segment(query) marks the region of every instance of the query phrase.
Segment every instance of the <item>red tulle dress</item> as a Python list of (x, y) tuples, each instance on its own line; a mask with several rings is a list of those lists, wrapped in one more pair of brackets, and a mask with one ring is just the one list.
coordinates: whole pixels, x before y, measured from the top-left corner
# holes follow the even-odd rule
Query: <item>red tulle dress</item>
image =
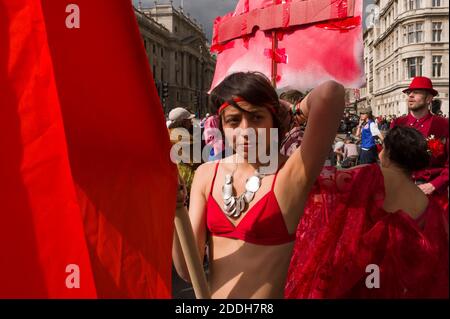
[[(384, 185), (382, 173), (377, 165), (366, 165), (351, 170), (339, 171), (330, 167), (323, 170), (311, 193), (297, 231), (297, 237), (289, 270), (285, 291), (285, 298), (449, 298), (449, 289), (448, 214), (433, 201), (419, 218), (415, 220), (404, 212), (388, 213), (383, 210), (384, 192)], [(373, 268), (366, 270), (369, 265), (377, 265), (379, 272), (378, 280), (379, 288), (373, 288)]]

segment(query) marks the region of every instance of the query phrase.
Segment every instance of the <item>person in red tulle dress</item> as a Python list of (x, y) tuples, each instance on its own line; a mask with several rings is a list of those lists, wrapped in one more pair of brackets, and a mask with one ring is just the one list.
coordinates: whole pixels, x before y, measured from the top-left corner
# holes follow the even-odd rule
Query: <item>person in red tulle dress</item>
[(410, 173), (427, 166), (429, 159), (426, 140), (416, 130), (406, 127), (396, 127), (389, 131), (384, 141), (384, 149), (380, 154), (381, 168), (376, 164), (360, 166), (352, 169), (338, 171), (333, 167), (324, 168), (311, 193), (297, 231), (297, 237), (285, 287), (285, 298), (449, 298), (448, 215), (441, 207), (427, 197), (411, 180)]

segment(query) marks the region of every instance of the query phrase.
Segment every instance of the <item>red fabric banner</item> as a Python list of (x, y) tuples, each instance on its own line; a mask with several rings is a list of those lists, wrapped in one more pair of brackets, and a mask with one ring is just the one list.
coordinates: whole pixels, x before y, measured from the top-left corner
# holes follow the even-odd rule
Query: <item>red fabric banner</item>
[[(365, 78), (363, 66), (363, 34), (362, 15), (363, 0), (292, 0), (283, 2), (271, 0), (239, 0), (233, 13), (217, 18), (214, 24), (211, 51), (217, 53), (217, 62), (211, 91), (227, 76), (236, 72), (255, 71), (260, 72), (272, 79), (276, 70), (276, 86), (279, 91), (294, 89), (303, 91), (311, 89), (328, 80), (334, 80), (349, 88), (358, 88), (364, 86)], [(285, 50), (282, 59), (267, 59), (268, 49), (273, 47), (274, 35), (278, 40), (275, 46), (278, 50)]]
[[(60, 0), (0, 0), (0, 102), (0, 176), (1, 180), (0, 203), (0, 298), (171, 298), (171, 250), (177, 178), (176, 168), (169, 158), (170, 144), (161, 107), (130, 1), (80, 0), (76, 2), (79, 13), (80, 28), (67, 28), (66, 18), (75, 12), (68, 9), (69, 2)], [(68, 288), (66, 267), (71, 263), (79, 266), (80, 288)]]

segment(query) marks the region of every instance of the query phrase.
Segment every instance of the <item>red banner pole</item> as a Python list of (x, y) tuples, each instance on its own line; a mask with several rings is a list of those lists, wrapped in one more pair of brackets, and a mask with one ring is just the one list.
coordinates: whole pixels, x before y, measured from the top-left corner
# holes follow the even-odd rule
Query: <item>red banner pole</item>
[[(272, 73), (271, 71), (272, 79), (272, 84), (275, 89), (277, 86), (276, 81), (277, 83), (277, 63), (275, 59), (275, 56), (278, 45), (277, 33), (276, 30), (273, 30), (272, 33)], [(277, 0), (273, 0), (273, 4), (276, 5)]]

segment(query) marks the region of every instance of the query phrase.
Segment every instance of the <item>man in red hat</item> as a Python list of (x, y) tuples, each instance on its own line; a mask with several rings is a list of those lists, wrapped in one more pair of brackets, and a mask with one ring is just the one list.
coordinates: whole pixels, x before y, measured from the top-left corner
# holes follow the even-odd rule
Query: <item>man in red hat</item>
[(431, 159), (429, 167), (425, 170), (419, 171), (413, 173), (413, 178), (417, 184), (426, 195), (435, 195), (443, 206), (448, 206), (448, 191), (449, 173), (448, 169), (449, 147), (449, 121), (445, 118), (433, 115), (430, 110), (433, 99), (438, 93), (433, 87), (431, 80), (426, 77), (415, 77), (408, 88), (403, 91), (408, 97), (407, 101), (408, 103), (409, 114), (405, 116), (398, 118), (391, 123), (391, 128), (397, 126), (409, 126), (418, 130), (429, 142), (429, 146), (431, 154)]

